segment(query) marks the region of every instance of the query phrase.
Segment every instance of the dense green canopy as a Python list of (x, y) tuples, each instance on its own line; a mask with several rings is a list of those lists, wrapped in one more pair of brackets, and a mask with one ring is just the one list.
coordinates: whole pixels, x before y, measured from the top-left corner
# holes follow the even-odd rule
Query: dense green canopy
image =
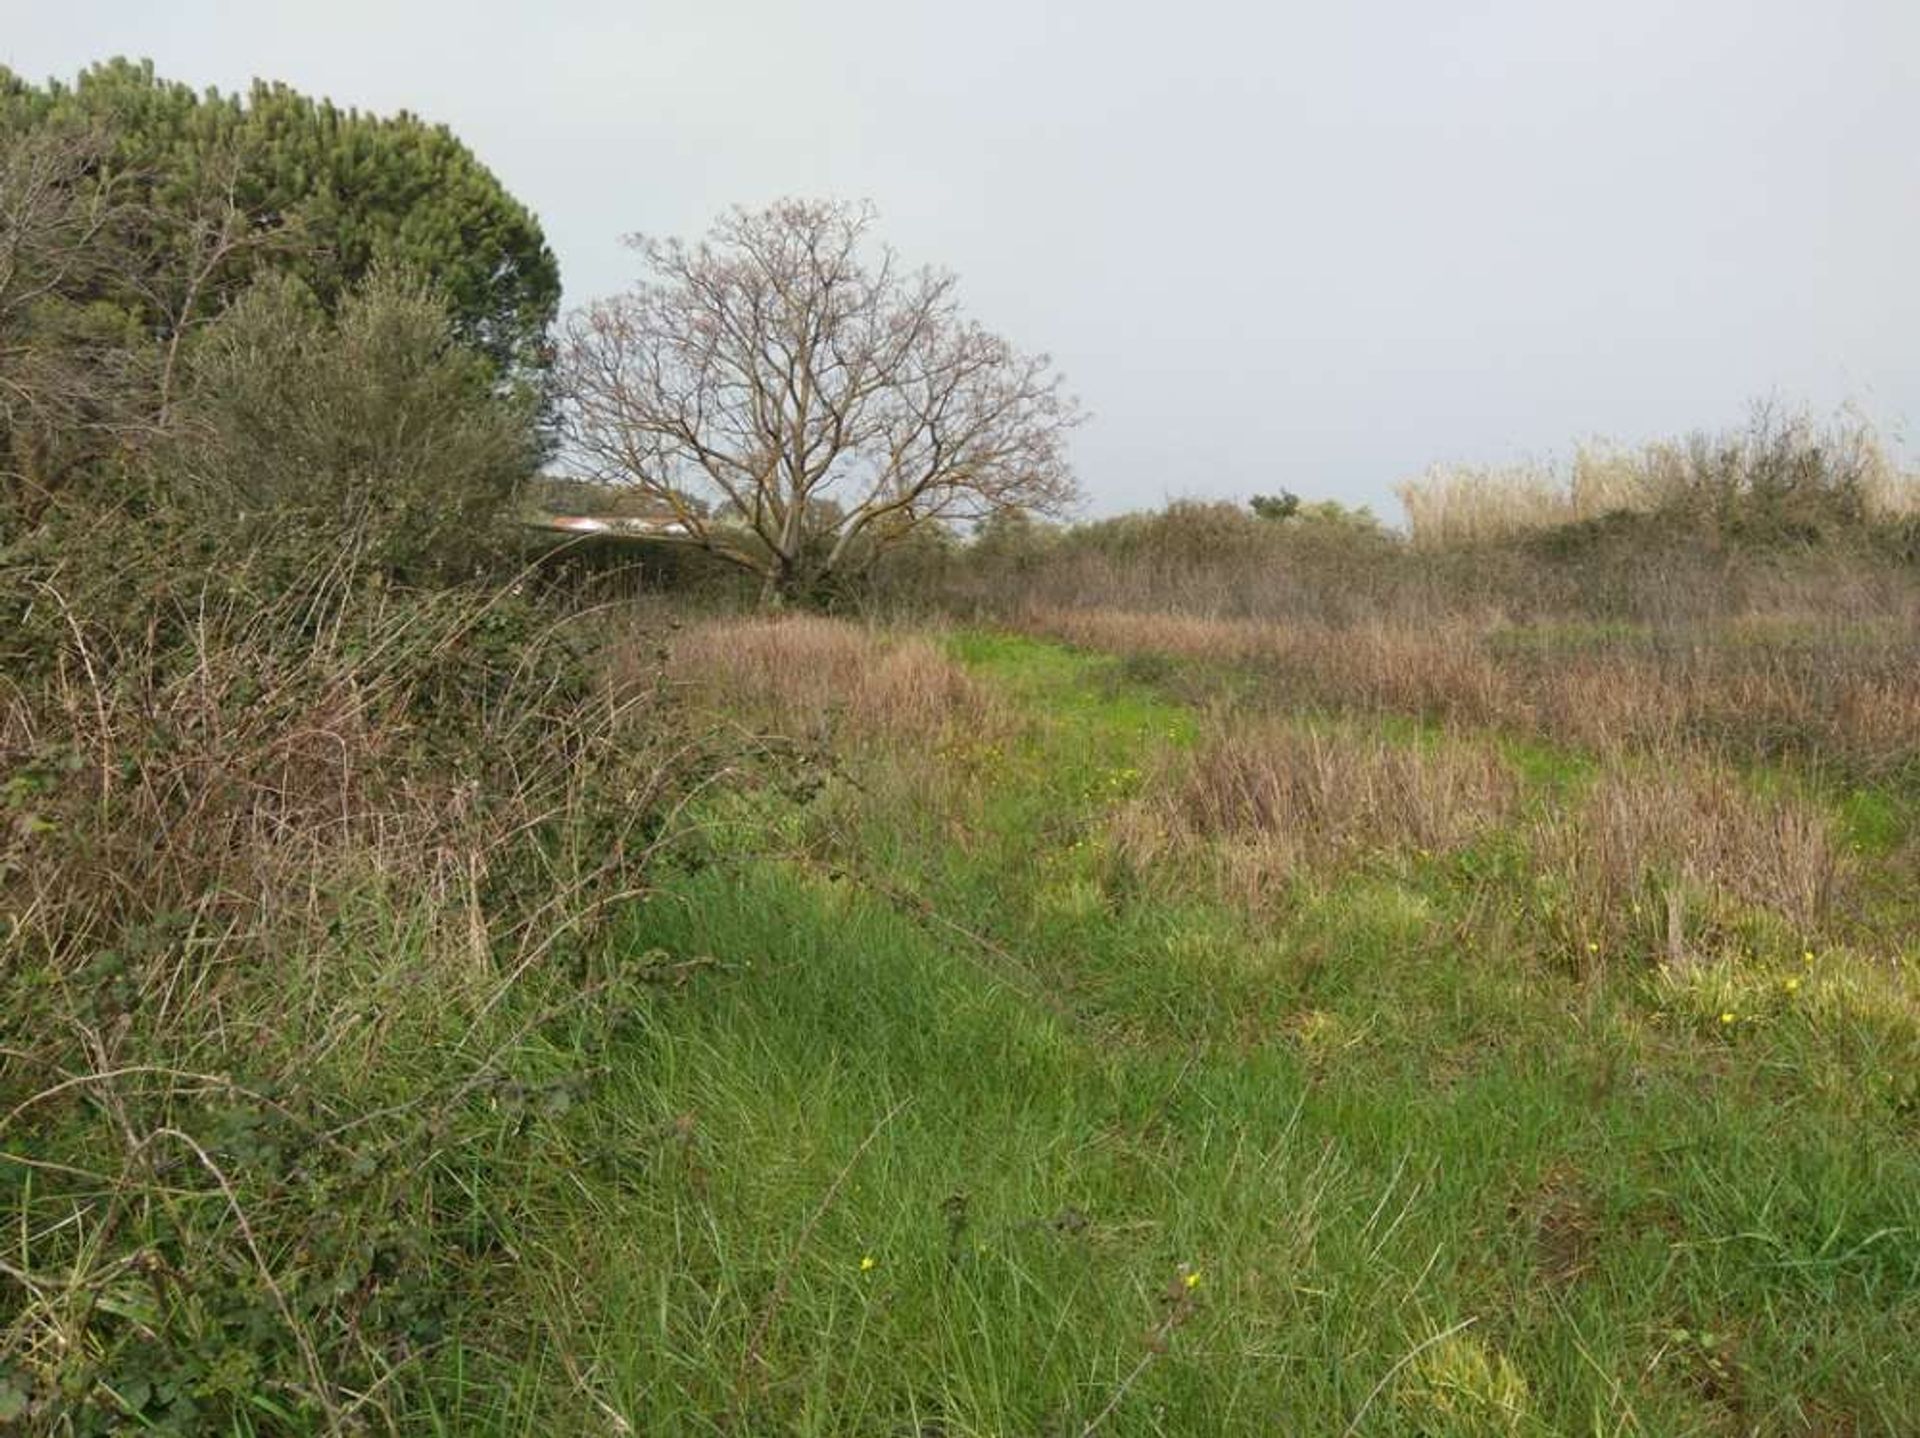
[(380, 261), (425, 276), (446, 297), (459, 336), (509, 370), (543, 369), (560, 290), (559, 272), (536, 219), (449, 130), (406, 113), (384, 118), (310, 99), (281, 84), (256, 83), (247, 97), (194, 90), (156, 77), (151, 64), (116, 59), (83, 72), (74, 83), (36, 87), (0, 67), (0, 143), (12, 143), (36, 128), (92, 129), (107, 135), (116, 182), (137, 195), (171, 244), (195, 243), (212, 208), (243, 216), (256, 233), (275, 242), (245, 246), (225, 267), (221, 285), (196, 298), (202, 317), (237, 280), (265, 265), (297, 275), (329, 310)]

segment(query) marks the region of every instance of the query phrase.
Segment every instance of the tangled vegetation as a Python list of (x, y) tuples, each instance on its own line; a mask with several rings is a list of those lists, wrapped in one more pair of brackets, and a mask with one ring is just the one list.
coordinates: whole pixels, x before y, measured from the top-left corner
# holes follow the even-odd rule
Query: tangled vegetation
[(97, 603), (103, 580), (85, 559), (1, 572), (39, 667), (0, 695), (0, 746), (7, 772), (0, 850), (9, 1004), (0, 1082), (9, 1236), (4, 1399), (12, 1416), (60, 1432), (391, 1429), (465, 1346), (467, 1364), (532, 1341), (528, 1317), (501, 1300), (523, 1285), (509, 1235), (540, 1207), (554, 1126), (593, 1073), (591, 1037), (615, 1029), (652, 975), (644, 958), (605, 940), (611, 914), (634, 897), (689, 765), (673, 752), (650, 689), (611, 693), (551, 616), (500, 592), (398, 592), (350, 553), (322, 571), (262, 589), (247, 572), (185, 582), (175, 556), (114, 577), (113, 605), (145, 620), (130, 626)]

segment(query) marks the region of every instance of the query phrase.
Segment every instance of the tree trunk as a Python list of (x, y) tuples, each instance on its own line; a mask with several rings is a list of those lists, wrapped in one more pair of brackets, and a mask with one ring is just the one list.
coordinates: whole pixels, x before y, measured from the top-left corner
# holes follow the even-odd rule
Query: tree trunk
[(765, 571), (758, 601), (760, 609), (778, 612), (786, 607), (786, 587), (781, 570), (781, 566), (776, 563)]

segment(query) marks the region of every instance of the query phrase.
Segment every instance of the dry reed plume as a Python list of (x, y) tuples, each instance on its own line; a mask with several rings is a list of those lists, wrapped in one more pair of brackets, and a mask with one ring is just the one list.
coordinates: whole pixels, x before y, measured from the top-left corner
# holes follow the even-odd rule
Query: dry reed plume
[(1795, 500), (1841, 500), (1860, 516), (1878, 522), (1912, 515), (1920, 501), (1920, 475), (1902, 470), (1868, 426), (1848, 419), (1823, 429), (1804, 416), (1786, 416), (1762, 407), (1746, 430), (1733, 435), (1654, 443), (1634, 448), (1599, 442), (1581, 444), (1565, 471), (1545, 462), (1495, 467), (1435, 465), (1419, 479), (1397, 486), (1414, 546), (1429, 549), (1477, 545), (1619, 514), (1679, 513), (1704, 506)]

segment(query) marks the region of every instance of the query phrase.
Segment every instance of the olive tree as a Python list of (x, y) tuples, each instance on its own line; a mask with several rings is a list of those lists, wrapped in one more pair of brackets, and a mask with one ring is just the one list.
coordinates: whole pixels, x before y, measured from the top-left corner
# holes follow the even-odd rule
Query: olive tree
[(1064, 441), (1081, 415), (1047, 356), (1024, 354), (962, 313), (951, 273), (903, 268), (888, 249), (867, 256), (872, 209), (835, 202), (788, 200), (759, 211), (734, 210), (698, 243), (632, 237), (650, 273), (635, 289), (569, 316), (559, 363), (570, 453), (596, 480), (634, 486), (674, 519), (688, 540), (759, 577), (769, 602), (833, 580), (925, 526), (987, 518), (1005, 511), (1059, 512), (1075, 497)]

